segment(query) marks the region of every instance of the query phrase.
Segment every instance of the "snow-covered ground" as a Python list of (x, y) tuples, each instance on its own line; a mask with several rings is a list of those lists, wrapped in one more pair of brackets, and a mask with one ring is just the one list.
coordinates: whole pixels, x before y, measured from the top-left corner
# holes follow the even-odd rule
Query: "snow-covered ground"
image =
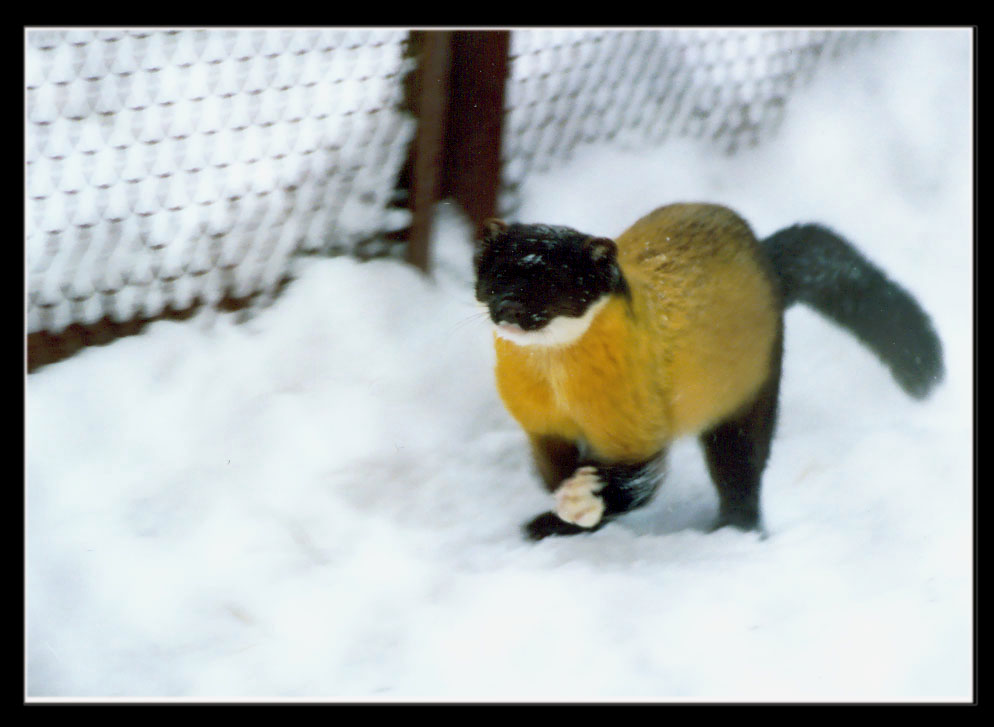
[(924, 403), (906, 398), (879, 363), (850, 337), (803, 308), (789, 312), (780, 424), (763, 490), (768, 539), (734, 531), (704, 532), (717, 504), (697, 446), (685, 441), (673, 450), (667, 484), (653, 504), (588, 536), (525, 542), (518, 526), (550, 505), (530, 469), (522, 436), (492, 391), (489, 332), (472, 299), (466, 227), (451, 210), (439, 214), (434, 282), (399, 263), (312, 259), (277, 303), (244, 325), (210, 312), (184, 323), (156, 322), (143, 334), (90, 350), (28, 376), (26, 387), (26, 696), (163, 699), (554, 700), (971, 700), (973, 644), (973, 375), (971, 35), (967, 30), (912, 31), (829, 72), (793, 100), (775, 142), (727, 159), (698, 144), (671, 142), (653, 153), (587, 150), (567, 168), (530, 182), (520, 217), (612, 235), (659, 203), (705, 199), (735, 206), (762, 236), (794, 221), (817, 220), (835, 227), (919, 297), (945, 343), (947, 379)]

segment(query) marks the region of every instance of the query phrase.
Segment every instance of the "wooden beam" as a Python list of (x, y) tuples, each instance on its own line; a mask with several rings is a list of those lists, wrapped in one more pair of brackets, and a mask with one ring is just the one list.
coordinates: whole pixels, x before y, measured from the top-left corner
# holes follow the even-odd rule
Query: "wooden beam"
[(452, 44), (449, 100), (445, 139), (445, 193), (459, 203), (479, 233), (484, 219), (496, 216), (501, 174), (501, 159), (505, 93), (509, 64), (510, 33), (506, 31), (461, 31), (452, 33)]
[(406, 257), (409, 262), (425, 272), (429, 271), (429, 247), (435, 203), (442, 197), (442, 177), (444, 166), (444, 142), (446, 125), (452, 33), (448, 31), (429, 31), (422, 34), (422, 55), (417, 103), (418, 124), (413, 149), (413, 171), (411, 183), (411, 203), (412, 217)]

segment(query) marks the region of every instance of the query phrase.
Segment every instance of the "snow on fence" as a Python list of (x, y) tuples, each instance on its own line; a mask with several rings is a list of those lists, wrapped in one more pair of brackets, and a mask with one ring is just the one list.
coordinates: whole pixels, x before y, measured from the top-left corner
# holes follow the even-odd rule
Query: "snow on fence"
[[(25, 247), (29, 370), (89, 343), (107, 341), (159, 316), (184, 316), (201, 305), (236, 307), (272, 299), (292, 276), (292, 259), (303, 254), (402, 255), (412, 222), (411, 167), (420, 104), (407, 82), (417, 68), (425, 34), (385, 29), (279, 29), (28, 29), (25, 36), (26, 164)], [(730, 153), (768, 138), (777, 128), (791, 94), (827, 58), (848, 52), (880, 34), (858, 31), (790, 30), (541, 30), (512, 31), (504, 65), (482, 59), (478, 74), (506, 71), (494, 186), (501, 193), (494, 204), (501, 214), (512, 214), (524, 179), (561, 161), (585, 144), (656, 145), (670, 136), (699, 136)], [(476, 124), (471, 106), (449, 107), (448, 125)], [(440, 156), (448, 167), (472, 167), (477, 150), (462, 146), (458, 158)], [(465, 75), (466, 57), (452, 56)]]

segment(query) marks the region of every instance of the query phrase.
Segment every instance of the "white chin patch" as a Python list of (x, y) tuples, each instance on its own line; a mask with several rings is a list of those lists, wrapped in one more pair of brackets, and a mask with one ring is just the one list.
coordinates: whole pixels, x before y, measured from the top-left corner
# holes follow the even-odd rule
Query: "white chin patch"
[(608, 296), (604, 296), (589, 306), (585, 313), (579, 317), (557, 316), (539, 330), (527, 331), (517, 326), (504, 324), (496, 325), (496, 335), (520, 346), (564, 346), (572, 344), (579, 340), (586, 332), (593, 321), (608, 301)]

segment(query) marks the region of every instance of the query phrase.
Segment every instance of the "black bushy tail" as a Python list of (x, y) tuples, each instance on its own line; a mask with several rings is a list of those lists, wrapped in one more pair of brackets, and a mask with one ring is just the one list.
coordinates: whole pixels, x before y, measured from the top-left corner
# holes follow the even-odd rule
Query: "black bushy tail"
[(929, 317), (910, 294), (893, 281), (842, 237), (821, 225), (806, 224), (789, 227), (774, 234), (762, 241), (781, 282), (785, 308), (796, 302), (803, 302), (851, 332), (889, 367), (894, 377), (904, 390), (915, 398), (923, 398), (943, 376), (942, 346)]

